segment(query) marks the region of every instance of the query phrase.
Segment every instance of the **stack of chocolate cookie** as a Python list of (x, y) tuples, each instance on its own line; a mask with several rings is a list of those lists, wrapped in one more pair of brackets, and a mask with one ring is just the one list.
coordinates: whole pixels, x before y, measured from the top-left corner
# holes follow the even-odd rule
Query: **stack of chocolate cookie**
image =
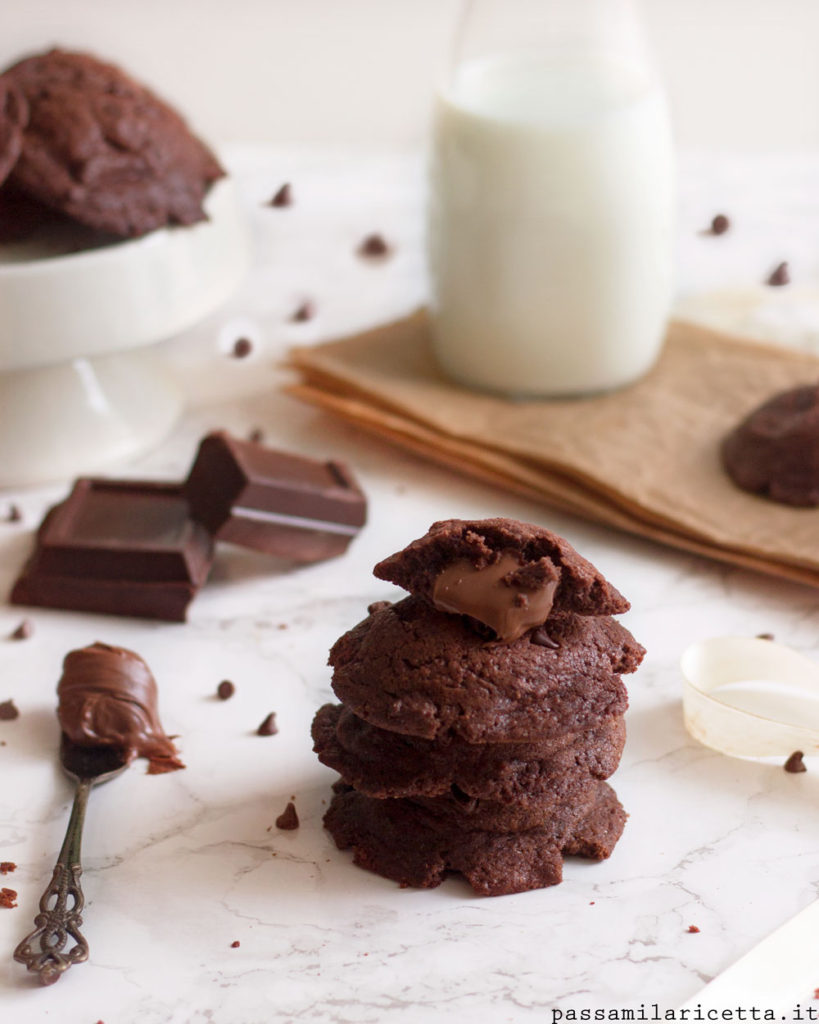
[(626, 815), (605, 779), (616, 769), (624, 745), (627, 695), (620, 676), (637, 669), (645, 650), (610, 616), (628, 610), (628, 601), (563, 539), (539, 527), (503, 518), (478, 521), (453, 520), (434, 524), (429, 533), (375, 567), (375, 575), (405, 588), (411, 595), (395, 604), (373, 604), (368, 617), (336, 642), (330, 654), (334, 691), (343, 703), (321, 707), (312, 726), (318, 758), (341, 775), (324, 822), (340, 849), (353, 848), (356, 863), (408, 886), (433, 887), (450, 871), (461, 872), (476, 891), (489, 896), (517, 892), (559, 883), (566, 853), (601, 860), (610, 854), (622, 831)]

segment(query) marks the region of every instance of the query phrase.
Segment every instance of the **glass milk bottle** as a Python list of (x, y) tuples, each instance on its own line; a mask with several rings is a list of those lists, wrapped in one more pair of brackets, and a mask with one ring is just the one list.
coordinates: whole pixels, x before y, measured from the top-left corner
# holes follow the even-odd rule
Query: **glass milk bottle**
[(673, 151), (666, 103), (628, 0), (475, 0), (465, 3), (456, 33), (451, 72), (437, 95), (430, 169), (428, 244), (434, 348), (443, 372), (467, 387), (518, 397), (583, 395), (621, 387), (644, 375), (660, 353), (671, 296), (674, 195)]

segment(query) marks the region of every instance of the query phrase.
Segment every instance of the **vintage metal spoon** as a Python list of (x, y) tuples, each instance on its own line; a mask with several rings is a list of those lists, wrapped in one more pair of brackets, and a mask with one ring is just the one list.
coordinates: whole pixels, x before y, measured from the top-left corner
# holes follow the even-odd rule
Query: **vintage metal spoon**
[[(127, 767), (128, 761), (122, 749), (108, 746), (85, 747), (72, 743), (63, 733), (59, 757), (63, 769), (76, 783), (76, 792), (65, 838), (49, 885), (40, 899), (40, 911), (34, 919), (35, 929), (20, 942), (14, 953), (14, 959), (38, 975), (42, 985), (54, 984), (71, 965), (88, 960), (88, 944), (80, 930), (84, 900), (81, 884), (81, 840), (87, 802), (91, 788), (112, 779)], [(70, 938), (75, 944), (65, 951)]]

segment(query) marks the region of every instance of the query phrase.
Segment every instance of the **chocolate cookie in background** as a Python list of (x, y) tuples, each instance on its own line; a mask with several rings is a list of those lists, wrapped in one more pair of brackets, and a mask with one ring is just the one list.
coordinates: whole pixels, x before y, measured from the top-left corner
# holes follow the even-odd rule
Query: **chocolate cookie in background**
[(725, 439), (722, 446), (722, 459), (726, 472), (737, 486), (752, 493), (763, 495), (777, 502), (802, 507), (819, 507), (819, 385), (810, 385), (789, 390), (771, 398), (749, 414)]
[(18, 155), (10, 168), (9, 181), (25, 194), (81, 223), (121, 238), (141, 236), (157, 228), (174, 224), (188, 225), (207, 218), (202, 203), (211, 184), (225, 174), (214, 155), (189, 129), (181, 115), (117, 67), (86, 54), (54, 50), (22, 60), (0, 75), (0, 86), (8, 95), (22, 95), (28, 110)]
[(321, 707), (313, 723), (314, 747), (321, 761), (342, 775), (324, 822), (340, 849), (352, 848), (356, 863), (407, 886), (437, 886), (448, 872), (459, 871), (479, 894), (498, 895), (559, 883), (564, 855), (607, 858), (621, 834), (626, 815), (605, 779), (614, 772), (622, 752), (627, 694), (620, 675), (637, 669), (645, 650), (610, 615), (629, 609), (627, 600), (563, 539), (538, 526), (502, 519), (436, 522), (427, 535), (377, 565), (374, 573), (412, 591), (402, 602), (373, 604), (369, 616), (337, 641), (330, 654), (334, 691), (343, 704)]

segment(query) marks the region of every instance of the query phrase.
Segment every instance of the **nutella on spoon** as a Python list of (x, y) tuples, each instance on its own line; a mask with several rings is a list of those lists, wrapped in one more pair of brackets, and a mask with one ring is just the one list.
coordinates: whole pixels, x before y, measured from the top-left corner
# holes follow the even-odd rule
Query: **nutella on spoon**
[(184, 768), (172, 741), (164, 732), (159, 719), (157, 684), (148, 666), (137, 654), (125, 649), (95, 642), (88, 647), (70, 652), (64, 659), (62, 676), (58, 684), (58, 716), (63, 733), (75, 745), (85, 747), (108, 747), (119, 749), (125, 763), (141, 757), (149, 761), (148, 773), (155, 774)]

